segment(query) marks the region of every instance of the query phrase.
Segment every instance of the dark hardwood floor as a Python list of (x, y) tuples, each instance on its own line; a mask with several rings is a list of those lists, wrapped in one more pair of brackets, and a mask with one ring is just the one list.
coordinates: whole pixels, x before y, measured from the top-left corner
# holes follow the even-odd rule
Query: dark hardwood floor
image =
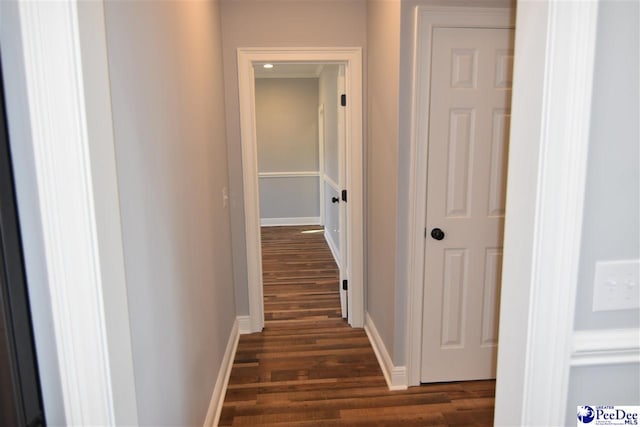
[(409, 388), (405, 391), (389, 391), (373, 351), (363, 329), (351, 329), (341, 317), (338, 287), (338, 271), (319, 227), (270, 227), (262, 229), (265, 318), (264, 332), (241, 336), (232, 370), (219, 425), (224, 426), (375, 426), (492, 425), (495, 387), (495, 381), (478, 381), (432, 384)]

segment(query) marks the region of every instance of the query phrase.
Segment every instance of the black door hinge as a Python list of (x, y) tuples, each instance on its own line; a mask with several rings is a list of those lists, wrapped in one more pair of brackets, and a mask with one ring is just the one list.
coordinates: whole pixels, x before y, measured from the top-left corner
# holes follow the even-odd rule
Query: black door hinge
[(343, 280), (342, 285), (342, 290), (347, 291), (348, 289), (348, 280), (344, 279), (346, 280)]
[(428, 237), (427, 236), (427, 230), (428, 229), (424, 228), (424, 238)]
[(341, 198), (343, 202), (347, 202), (347, 190), (345, 189), (346, 190), (342, 190), (341, 194)]
[(340, 105), (344, 107), (347, 105), (347, 101), (346, 94), (342, 94), (341, 96)]

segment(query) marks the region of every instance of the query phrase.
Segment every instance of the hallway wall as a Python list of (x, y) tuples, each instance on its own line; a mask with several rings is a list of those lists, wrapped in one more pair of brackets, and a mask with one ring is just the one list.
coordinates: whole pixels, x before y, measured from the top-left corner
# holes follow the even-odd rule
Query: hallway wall
[(237, 68), (237, 47), (285, 46), (296, 47), (358, 46), (366, 47), (366, 0), (286, 1), (268, 0), (221, 0), (221, 6), (225, 94), (231, 219), (232, 223), (234, 276), (236, 303), (236, 308), (239, 315), (246, 315), (249, 311), (243, 200), (243, 189)]
[(366, 180), (367, 196), (367, 311), (392, 358), (394, 350), (394, 327), (397, 313), (404, 313), (397, 309), (395, 276), (396, 260), (397, 179), (398, 171), (397, 155), (398, 149), (398, 125), (400, 42), (400, 21), (401, 1), (375, 0), (368, 2), (367, 13), (368, 39), (369, 52), (368, 59), (368, 128), (367, 157), (368, 171)]
[(139, 421), (139, 425), (203, 425), (229, 335), (235, 320), (229, 210), (223, 203), (222, 193), (227, 184), (226, 140), (224, 114), (219, 2), (105, 2), (107, 38), (126, 273)]

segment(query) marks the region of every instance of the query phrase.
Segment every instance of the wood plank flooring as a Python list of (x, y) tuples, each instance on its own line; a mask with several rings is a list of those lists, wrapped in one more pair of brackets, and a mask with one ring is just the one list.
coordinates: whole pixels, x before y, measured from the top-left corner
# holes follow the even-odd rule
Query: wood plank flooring
[(364, 330), (350, 328), (341, 317), (338, 286), (338, 271), (320, 227), (270, 227), (262, 229), (265, 323), (264, 332), (241, 336), (232, 370), (219, 426), (425, 426), (492, 425), (495, 381), (477, 381), (433, 384), (390, 392)]

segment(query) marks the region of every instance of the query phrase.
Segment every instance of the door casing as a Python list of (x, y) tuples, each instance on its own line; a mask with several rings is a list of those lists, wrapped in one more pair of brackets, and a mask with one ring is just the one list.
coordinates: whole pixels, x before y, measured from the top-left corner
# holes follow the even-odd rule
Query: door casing
[(240, 332), (260, 332), (264, 326), (264, 318), (258, 182), (258, 173), (255, 110), (254, 63), (272, 62), (285, 63), (328, 63), (343, 64), (345, 68), (345, 87), (348, 97), (346, 109), (346, 157), (347, 171), (345, 179), (348, 198), (346, 213), (347, 247), (341, 248), (341, 252), (346, 251), (347, 265), (342, 267), (348, 274), (348, 322), (353, 327), (364, 327), (364, 266), (363, 255), (364, 241), (363, 186), (362, 49), (358, 47), (334, 48), (284, 48), (239, 48), (237, 53), (238, 59), (238, 70), (244, 201), (247, 268), (249, 303), (249, 331)]

